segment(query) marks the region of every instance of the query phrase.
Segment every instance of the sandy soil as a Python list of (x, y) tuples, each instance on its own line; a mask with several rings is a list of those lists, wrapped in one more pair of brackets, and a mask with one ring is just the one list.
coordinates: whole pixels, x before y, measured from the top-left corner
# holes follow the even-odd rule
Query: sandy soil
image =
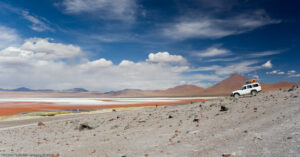
[[(104, 113), (100, 114), (71, 116), (64, 116), (9, 122), (0, 122), (0, 156), (4, 154), (53, 154), (60, 157), (82, 156), (137, 157), (146, 156), (163, 157), (168, 156), (172, 157), (227, 156), (268, 156), (272, 157), (277, 156), (299, 156), (300, 152), (300, 90), (299, 89), (290, 92), (284, 91), (280, 91), (268, 93), (260, 93), (258, 96), (241, 98), (237, 100), (230, 98), (224, 98), (209, 101), (183, 105), (165, 106), (161, 106), (128, 111)], [(227, 107), (229, 111), (220, 111), (222, 105)], [(83, 128), (81, 124), (89, 125)], [(39, 121), (43, 122), (38, 126)]]

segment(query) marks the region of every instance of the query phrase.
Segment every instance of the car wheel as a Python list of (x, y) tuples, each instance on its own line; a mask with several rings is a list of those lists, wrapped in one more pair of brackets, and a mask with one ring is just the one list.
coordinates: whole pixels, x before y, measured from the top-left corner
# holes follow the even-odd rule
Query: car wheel
[(254, 96), (258, 95), (257, 94), (257, 91), (251, 91), (251, 95)]
[(239, 94), (235, 93), (234, 96), (234, 98), (239, 98)]

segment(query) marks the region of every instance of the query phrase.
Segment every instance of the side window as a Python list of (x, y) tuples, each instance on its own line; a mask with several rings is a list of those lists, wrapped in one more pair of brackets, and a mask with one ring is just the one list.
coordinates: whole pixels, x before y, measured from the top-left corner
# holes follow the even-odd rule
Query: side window
[(243, 85), (242, 90), (246, 89), (246, 86), (244, 86)]
[(254, 84), (253, 87), (258, 87), (258, 84)]
[(247, 86), (248, 89), (253, 87), (250, 85)]

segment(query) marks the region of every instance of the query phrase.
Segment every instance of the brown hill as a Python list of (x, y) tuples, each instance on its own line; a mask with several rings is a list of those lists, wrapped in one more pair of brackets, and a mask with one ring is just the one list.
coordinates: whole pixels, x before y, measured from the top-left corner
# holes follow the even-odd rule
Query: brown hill
[(263, 91), (267, 92), (271, 91), (280, 90), (280, 89), (285, 90), (290, 88), (295, 85), (299, 85), (299, 83), (293, 82), (286, 82), (282, 81), (284, 82), (278, 82), (273, 84), (269, 84), (261, 83), (262, 89)]
[(177, 86), (173, 88), (170, 88), (166, 90), (160, 90), (159, 92), (160, 94), (176, 96), (196, 96), (203, 92), (204, 90), (205, 89), (194, 85), (180, 85), (182, 86)]
[(204, 90), (202, 94), (205, 95), (227, 95), (229, 94), (234, 90), (240, 89), (243, 84), (245, 84), (246, 80), (248, 80), (249, 79), (239, 74), (234, 74), (224, 80), (216, 84), (215, 85)]
[(143, 90), (127, 89), (119, 91), (114, 91), (105, 93), (104, 96), (109, 97), (164, 97), (171, 96), (169, 97), (176, 96), (197, 96), (203, 92), (204, 88), (199, 87), (194, 85), (180, 85), (182, 86), (177, 86), (173, 88), (171, 88), (164, 90)]
[[(164, 90), (141, 90), (129, 89), (118, 91), (105, 93), (102, 97), (165, 97), (196, 96), (209, 96), (226, 95), (230, 95), (232, 91), (236, 90), (241, 88), (245, 83), (248, 78), (245, 77), (239, 74), (233, 74), (231, 76), (216, 84), (211, 87), (205, 89), (194, 85), (184, 85), (178, 86)], [(293, 82), (277, 82), (279, 83), (269, 84), (261, 83), (263, 92), (267, 92), (281, 89), (285, 90), (290, 88), (294, 85), (299, 85), (299, 83)]]

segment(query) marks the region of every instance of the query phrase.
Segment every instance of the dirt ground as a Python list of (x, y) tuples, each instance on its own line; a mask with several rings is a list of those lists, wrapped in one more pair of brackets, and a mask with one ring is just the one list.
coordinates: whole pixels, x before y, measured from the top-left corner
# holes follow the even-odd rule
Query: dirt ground
[(135, 110), (97, 114), (77, 115), (72, 115), (53, 117), (48, 117), (26, 120), (0, 122), (0, 156), (27, 154), (32, 154), (57, 157), (91, 156), (100, 157), (104, 156), (113, 157), (181, 157), (185, 156), (189, 157), (210, 156), (214, 157), (245, 156), (255, 157), (260, 156), (299, 156), (300, 152), (300, 89), (292, 91), (279, 91), (267, 93), (261, 93), (257, 96), (253, 97), (246, 97), (238, 99), (228, 98), (222, 98), (214, 100), (183, 105), (165, 106), (152, 107)]

